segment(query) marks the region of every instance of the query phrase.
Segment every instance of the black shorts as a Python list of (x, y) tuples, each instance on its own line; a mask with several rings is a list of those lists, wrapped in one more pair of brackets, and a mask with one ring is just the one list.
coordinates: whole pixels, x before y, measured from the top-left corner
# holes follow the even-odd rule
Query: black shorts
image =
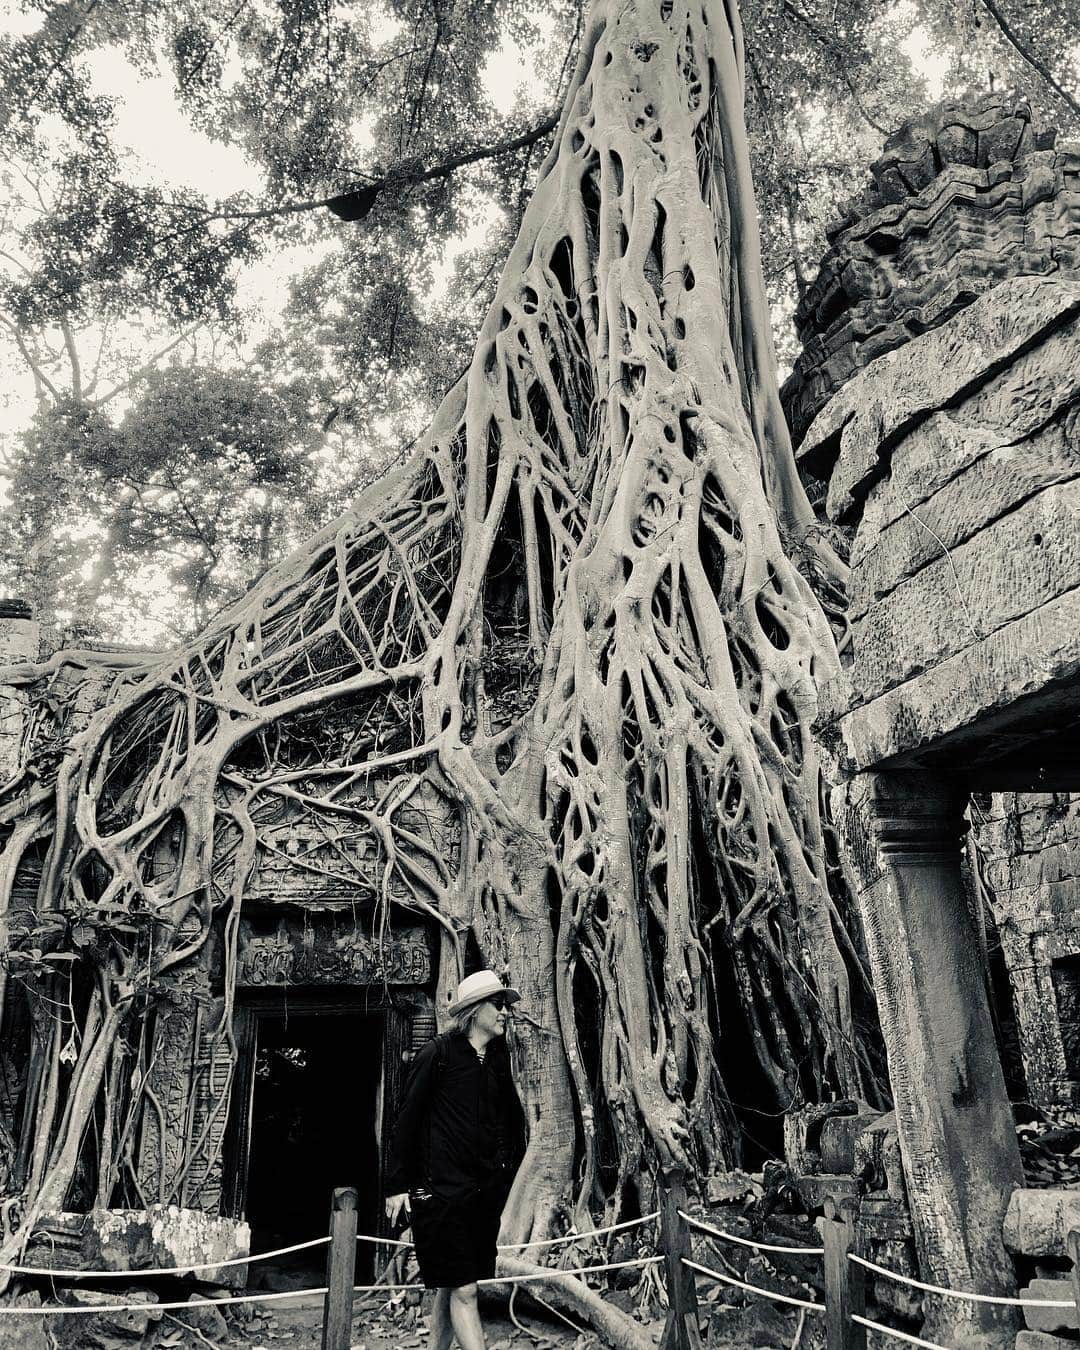
[(500, 1219), (508, 1192), (506, 1185), (500, 1180), (479, 1186), (470, 1193), (448, 1197), (436, 1193), (421, 1199), (415, 1194), (411, 1197), (412, 1229), (415, 1251), (423, 1284), (429, 1288), (458, 1287), (494, 1276)]

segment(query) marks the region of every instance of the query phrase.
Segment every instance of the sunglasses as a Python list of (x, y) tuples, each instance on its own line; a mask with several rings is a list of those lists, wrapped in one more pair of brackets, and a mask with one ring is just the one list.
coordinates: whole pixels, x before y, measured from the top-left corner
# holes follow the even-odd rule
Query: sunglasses
[(508, 1010), (512, 1006), (511, 1001), (506, 995), (498, 994), (485, 1001), (492, 1004), (496, 1009), (504, 1011)]

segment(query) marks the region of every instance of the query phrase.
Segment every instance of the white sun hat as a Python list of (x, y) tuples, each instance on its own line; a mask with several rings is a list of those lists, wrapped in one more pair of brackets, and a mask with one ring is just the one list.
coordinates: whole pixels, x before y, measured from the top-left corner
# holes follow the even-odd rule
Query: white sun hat
[(450, 1005), (448, 1012), (452, 1016), (475, 1004), (498, 995), (503, 995), (509, 1003), (517, 1003), (521, 997), (518, 991), (505, 985), (493, 970), (481, 970), (470, 975), (460, 982), (455, 999)]

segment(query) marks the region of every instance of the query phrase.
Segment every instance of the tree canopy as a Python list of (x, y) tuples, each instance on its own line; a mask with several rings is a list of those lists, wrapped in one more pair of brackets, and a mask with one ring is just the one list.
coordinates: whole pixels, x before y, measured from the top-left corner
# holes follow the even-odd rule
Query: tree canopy
[[(41, 616), (121, 638), (161, 641), (196, 630), (208, 612), (296, 542), (303, 523), (328, 516), (419, 432), (462, 368), (532, 189), (582, 38), (581, 0), (395, 0), (359, 8), (313, 0), (173, 0), (157, 5), (89, 0), (26, 0), (0, 44), (0, 166), (6, 239), (0, 257), (0, 333), (15, 384), (29, 392), (12, 416), (5, 454), (4, 582), (33, 600)], [(1067, 55), (1075, 34), (1067, 0), (1033, 0), (1015, 15), (998, 0), (904, 2), (746, 0), (747, 122), (758, 197), (766, 280), (782, 357), (795, 350), (785, 319), (821, 252), (824, 228), (888, 133), (930, 95), (910, 54), (924, 41), (948, 89), (1016, 82), (1054, 122), (1076, 124), (1078, 76)], [(125, 141), (124, 84), (145, 79), (196, 135), (233, 150), (250, 169), (247, 183), (217, 194), (192, 185), (182, 165), (140, 163)], [(157, 424), (165, 387), (177, 401), (187, 438), (230, 447), (228, 420), (246, 398), (283, 408), (272, 450), (246, 457), (242, 474), (226, 473)], [(203, 566), (216, 546), (207, 530), (242, 534), (244, 562)], [(191, 497), (217, 502), (214, 527), (183, 518)], [(264, 510), (252, 497), (264, 472), (267, 495), (289, 506)], [(520, 87), (508, 90), (502, 71), (522, 58)], [(184, 455), (183, 486), (163, 487)], [(167, 613), (148, 619), (165, 593)]]

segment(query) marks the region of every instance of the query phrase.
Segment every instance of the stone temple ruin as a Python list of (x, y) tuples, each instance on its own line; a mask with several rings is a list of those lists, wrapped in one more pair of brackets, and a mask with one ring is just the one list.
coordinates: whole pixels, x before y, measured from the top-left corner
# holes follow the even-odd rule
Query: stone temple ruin
[[(868, 189), (830, 230), (830, 249), (797, 314), (805, 349), (784, 392), (802, 469), (827, 519), (850, 541), (850, 641), (844, 678), (825, 692), (818, 726), (845, 779), (834, 803), (856, 874), (890, 1065), (895, 1117), (906, 1196), (896, 1194), (901, 1170), (878, 1165), (890, 1145), (880, 1121), (863, 1134), (856, 1114), (831, 1151), (863, 1169), (884, 1212), (878, 1237), (897, 1243), (909, 1221), (923, 1278), (946, 1287), (987, 1291), (986, 1270), (998, 1270), (1003, 1292), (1014, 1277), (1013, 1257), (1063, 1257), (1061, 1213), (1080, 1216), (1080, 1194), (1025, 1189), (1008, 1095), (1047, 1109), (1076, 1104), (1080, 929), (1075, 918), (1080, 822), (1075, 796), (1080, 735), (1080, 442), (1080, 149), (1033, 127), (1026, 104), (997, 97), (968, 110), (948, 105), (890, 139)], [(938, 1339), (952, 1345), (995, 1329), (992, 1313), (941, 1307)], [(828, 1154), (829, 1127), (819, 1120), (788, 1131), (805, 1153), (808, 1131)], [(1035, 1312), (1036, 1326), (1076, 1326), (1075, 1314)]]
[[(297, 810), (305, 785), (299, 779), (261, 822), (258, 855), (244, 894), (234, 969), (225, 968), (225, 935), (220, 924), (198, 956), (169, 975), (169, 992), (142, 1033), (149, 1039), (150, 1086), (157, 1108), (139, 1120), (127, 1192), (144, 1201), (145, 1209), (101, 1211), (91, 1195), (76, 1195), (72, 1211), (43, 1218), (26, 1255), (31, 1264), (109, 1269), (234, 1259), (254, 1248), (264, 1251), (326, 1230), (328, 1196), (335, 1185), (358, 1184), (360, 1231), (375, 1232), (381, 1219), (381, 1139), (396, 1110), (401, 1079), (411, 1052), (434, 1034), (434, 939), (424, 919), (391, 917), (387, 927), (374, 926), (376, 848), (362, 818), (386, 786), (369, 777), (346, 786), (339, 799), (351, 827)], [(19, 1101), (28, 1072), (28, 1009), (11, 981), (5, 1025), (3, 1123), (18, 1165), (32, 1142), (19, 1136)], [(73, 735), (99, 701), (101, 689), (130, 654), (101, 643), (93, 650), (70, 654), (58, 677), (80, 685), (61, 735)], [(43, 653), (40, 629), (20, 602), (5, 602), (0, 613), (4, 660), (35, 660)], [(453, 854), (452, 824), (437, 804), (416, 800), (407, 807), (414, 836), (441, 857)], [(12, 774), (28, 733), (21, 693), (8, 689), (0, 722), (0, 774)], [(12, 934), (33, 923), (36, 877), (27, 871), (7, 921)], [(202, 1280), (243, 1286), (249, 1271), (243, 1265), (203, 1271)], [(228, 1099), (223, 1093), (232, 1051), (220, 1032), (224, 1020), (236, 1042), (236, 1078)], [(358, 1104), (356, 1112), (339, 1109), (346, 1098)]]
[[(895, 1110), (884, 1116), (852, 1101), (793, 1111), (783, 1125), (787, 1158), (806, 1206), (853, 1205), (867, 1251), (888, 1266), (952, 1288), (1011, 1293), (1019, 1280), (1069, 1280), (1063, 1240), (1080, 1215), (1080, 1168), (1034, 1139), (1021, 1157), (1011, 1101), (1051, 1119), (1080, 1104), (1080, 679), (1080, 150), (1033, 126), (1026, 104), (996, 96), (967, 109), (948, 105), (892, 137), (867, 189), (829, 230), (830, 248), (796, 315), (804, 350), (784, 391), (802, 470), (826, 527), (850, 548), (849, 634), (843, 677), (823, 690), (819, 733), (835, 764), (834, 812), (857, 882), (889, 1059)], [(379, 782), (359, 779), (341, 789), (356, 827), (344, 832), (296, 811), (299, 780), (262, 823), (258, 856), (243, 898), (235, 968), (225, 966), (223, 934), (171, 974), (171, 998), (146, 1027), (155, 1111), (140, 1120), (129, 1189), (145, 1207), (102, 1211), (89, 1193), (42, 1220), (27, 1259), (61, 1268), (219, 1260), (290, 1241), (322, 1231), (329, 1187), (362, 1180), (360, 1229), (381, 1224), (381, 1149), (409, 1054), (432, 1033), (438, 936), (421, 916), (374, 928), (375, 903), (355, 881), (376, 858), (364, 813), (380, 796)], [(8, 987), (0, 1124), (18, 1165), (21, 1094), (34, 1067), (27, 1055), (29, 1014), (13, 981)], [(942, 1344), (1005, 1344), (1012, 1334), (1011, 1313), (929, 1300), (927, 1325)], [(87, 716), (122, 651), (76, 653), (58, 677), (81, 685), (72, 716)], [(3, 660), (13, 664), (43, 656), (39, 626), (16, 601), (0, 617)], [(0, 704), (0, 774), (14, 771), (28, 730), (21, 693), (7, 688)], [(451, 852), (453, 824), (439, 801), (415, 800), (411, 830), (433, 857)], [(221, 1106), (218, 1027), (228, 1015), (239, 1067), (228, 1111)], [(1039, 1312), (1021, 1345), (1049, 1350), (1076, 1315)], [(874, 1297), (917, 1327), (922, 1302), (877, 1282)], [(341, 1051), (348, 1046), (351, 1099), (368, 1107), (340, 1123)], [(33, 923), (34, 877), (29, 876), (9, 929)], [(247, 1275), (240, 1265), (203, 1276), (237, 1284)], [(1080, 1146), (1080, 1130), (1058, 1130), (1056, 1145)]]

